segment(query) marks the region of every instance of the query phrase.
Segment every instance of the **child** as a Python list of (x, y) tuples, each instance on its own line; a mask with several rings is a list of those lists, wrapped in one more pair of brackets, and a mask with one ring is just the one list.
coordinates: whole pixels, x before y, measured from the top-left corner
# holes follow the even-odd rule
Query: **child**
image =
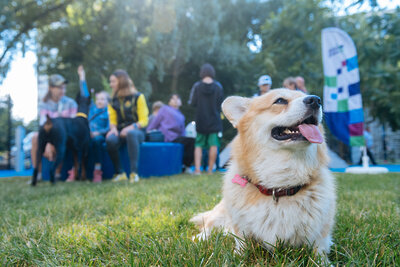
[(93, 175), (93, 182), (101, 182), (102, 180), (101, 162), (102, 156), (102, 147), (105, 140), (105, 136), (109, 129), (108, 109), (107, 108), (109, 96), (107, 92), (103, 91), (96, 93), (95, 105), (92, 104), (90, 108), (88, 117), (90, 130), (92, 139), (92, 150), (94, 154), (94, 159), (95, 165)]

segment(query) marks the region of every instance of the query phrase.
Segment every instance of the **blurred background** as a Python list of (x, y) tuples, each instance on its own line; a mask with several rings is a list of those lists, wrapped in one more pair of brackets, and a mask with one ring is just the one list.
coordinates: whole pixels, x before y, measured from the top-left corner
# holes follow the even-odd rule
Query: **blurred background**
[[(194, 119), (193, 109), (187, 105), (191, 87), (199, 78), (199, 67), (208, 61), (215, 67), (217, 80), (223, 85), (225, 96), (233, 95), (252, 96), (257, 90), (257, 78), (265, 73), (272, 77), (272, 88), (280, 88), (285, 77), (299, 75), (305, 78), (308, 92), (323, 97), (323, 76), (321, 50), (321, 30), (326, 27), (339, 27), (351, 36), (357, 48), (365, 119), (365, 124), (369, 126), (374, 139), (373, 151), (378, 162), (400, 163), (400, 44), (400, 10), (399, 1), (313, 0), (157, 0), (13, 0), (0, 2), (0, 168), (7, 168), (13, 150), (15, 130), (18, 125), (24, 125), (27, 135), (23, 145), (29, 166), (30, 132), (38, 129), (37, 114), (37, 104), (47, 90), (47, 75), (60, 73), (69, 80), (67, 95), (74, 97), (79, 89), (77, 68), (81, 63), (85, 67), (88, 85), (96, 91), (109, 90), (108, 78), (116, 68), (126, 69), (137, 87), (146, 96), (149, 106), (156, 100), (166, 101), (171, 93), (179, 93), (183, 102), (182, 110), (188, 123)], [(345, 160), (351, 164), (350, 148), (340, 142), (327, 131), (329, 147)], [(227, 144), (237, 132), (225, 119), (222, 145)]]

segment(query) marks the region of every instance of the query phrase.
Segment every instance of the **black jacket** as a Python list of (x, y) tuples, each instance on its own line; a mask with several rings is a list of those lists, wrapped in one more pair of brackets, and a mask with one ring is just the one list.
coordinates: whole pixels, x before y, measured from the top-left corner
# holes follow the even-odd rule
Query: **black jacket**
[(137, 106), (137, 102), (140, 95), (140, 93), (135, 93), (137, 94), (127, 96), (125, 97), (117, 98), (119, 97), (114, 97), (111, 102), (111, 104), (112, 108), (116, 111), (117, 115), (117, 127), (119, 131), (123, 129), (125, 127), (134, 123), (138, 121)]
[(197, 82), (193, 85), (189, 102), (192, 106), (196, 107), (195, 119), (197, 132), (203, 134), (217, 133), (222, 131), (221, 110), (221, 106), (223, 99), (223, 89), (220, 83), (214, 80), (214, 82), (210, 84), (207, 84), (201, 81)]

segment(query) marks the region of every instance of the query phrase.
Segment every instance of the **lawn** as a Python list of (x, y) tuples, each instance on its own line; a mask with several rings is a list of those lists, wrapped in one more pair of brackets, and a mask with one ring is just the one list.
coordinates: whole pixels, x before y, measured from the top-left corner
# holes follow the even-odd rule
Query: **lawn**
[[(37, 188), (32, 188), (26, 184), (27, 178), (12, 178), (0, 179), (0, 265), (41, 266), (47, 265), (62, 266), (100, 265), (165, 266), (255, 266), (270, 265), (317, 266), (318, 259), (309, 248), (291, 248), (280, 245), (272, 252), (263, 250), (258, 244), (247, 240), (248, 248), (241, 256), (233, 253), (234, 243), (232, 236), (225, 236), (218, 232), (214, 233), (211, 239), (205, 242), (193, 242), (190, 237), (198, 231), (188, 221), (194, 213), (212, 208), (221, 198), (221, 174), (197, 177), (186, 175), (180, 175), (164, 178), (143, 179), (137, 184), (107, 182), (100, 184), (82, 183), (59, 183), (54, 186), (42, 182)], [(338, 204), (334, 237), (335, 244), (332, 248), (329, 257), (333, 265), (372, 266), (400, 266), (400, 174), (370, 175), (361, 175), (337, 174), (338, 192)]]

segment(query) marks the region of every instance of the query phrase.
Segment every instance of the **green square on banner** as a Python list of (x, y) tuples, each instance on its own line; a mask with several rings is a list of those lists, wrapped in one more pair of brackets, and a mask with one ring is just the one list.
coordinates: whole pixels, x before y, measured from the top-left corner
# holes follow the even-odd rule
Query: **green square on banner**
[(350, 146), (361, 147), (361, 146), (365, 146), (365, 143), (364, 136), (350, 136)]
[(337, 81), (336, 76), (325, 76), (325, 85), (329, 87), (336, 88), (337, 86)]
[(348, 99), (344, 99), (342, 100), (338, 100), (337, 104), (338, 104), (337, 108), (337, 112), (347, 112), (349, 110), (348, 107)]

